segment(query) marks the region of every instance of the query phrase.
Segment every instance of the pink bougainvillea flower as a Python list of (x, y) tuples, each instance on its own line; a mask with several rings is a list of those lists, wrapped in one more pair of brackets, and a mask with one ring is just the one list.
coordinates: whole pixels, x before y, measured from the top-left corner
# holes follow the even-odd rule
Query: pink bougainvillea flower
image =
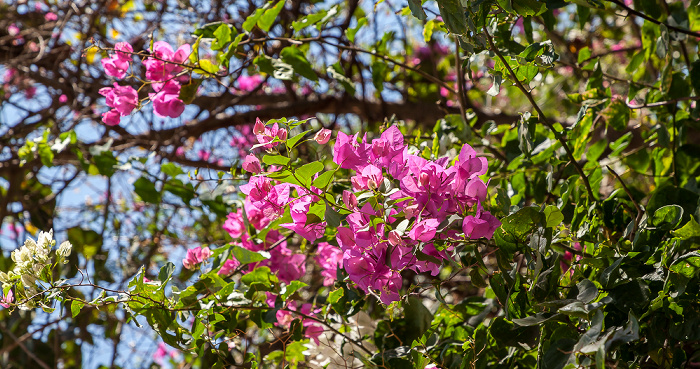
[(285, 141), (287, 138), (287, 130), (278, 126), (277, 122), (270, 127), (266, 126), (259, 118), (257, 118), (253, 130), (259, 144), (263, 144), (267, 149), (277, 146), (280, 142), (272, 142), (277, 138), (282, 141)]
[(183, 260), (183, 266), (186, 268), (191, 270), (211, 256), (211, 250), (207, 247), (196, 247), (188, 250), (186, 256)]
[(317, 255), (314, 259), (322, 269), (321, 274), (324, 278), (323, 286), (328, 286), (332, 285), (336, 279), (337, 271), (338, 267), (342, 266), (342, 251), (337, 247), (333, 246), (326, 242), (321, 242), (318, 244)]
[(220, 275), (227, 276), (234, 272), (236, 268), (240, 267), (240, 263), (238, 260), (234, 259), (229, 259), (224, 262), (224, 263), (221, 267), (221, 269), (216, 273)]
[(6, 295), (1, 298), (3, 299), (0, 299), (0, 306), (4, 307), (5, 308), (9, 308), (11, 303), (15, 302), (14, 301), (14, 296), (12, 290), (9, 290)]
[(409, 238), (415, 241), (427, 242), (433, 239), (435, 236), (439, 222), (437, 219), (424, 219), (414, 225), (414, 226), (408, 234)]
[(107, 58), (103, 58), (101, 61), (107, 75), (117, 78), (124, 78), (129, 67), (132, 58), (133, 48), (129, 43), (124, 42), (120, 42), (115, 45), (116, 53)]
[(114, 83), (114, 87), (106, 87), (99, 90), (100, 94), (106, 97), (106, 104), (119, 112), (121, 116), (129, 115), (135, 108), (138, 104), (138, 95), (135, 89), (130, 86), (120, 86), (116, 83)]
[(244, 225), (242, 209), (238, 209), (238, 211), (234, 213), (234, 212), (228, 214), (227, 218), (223, 226), (223, 229), (228, 232), (231, 237), (235, 239), (240, 238), (243, 234), (245, 230), (245, 225)]
[(356, 195), (350, 191), (344, 190), (342, 195), (342, 199), (344, 204), (348, 210), (356, 211), (359, 210), (358, 205), (358, 201)]
[(7, 31), (10, 36), (16, 36), (20, 33), (20, 29), (13, 23), (7, 27)]
[(248, 172), (256, 174), (262, 172), (262, 169), (261, 164), (259, 160), (255, 155), (251, 154), (249, 154), (245, 159), (242, 165), (242, 168)]
[(247, 76), (243, 75), (245, 76), (240, 76), (237, 80), (240, 91), (250, 92), (256, 89), (262, 82), (262, 77), (259, 75)]
[(344, 169), (362, 169), (368, 162), (368, 158), (367, 151), (369, 150), (369, 146), (364, 139), (362, 143), (357, 142), (358, 134), (350, 136), (342, 132), (338, 132), (333, 150), (333, 158), (334, 162)]
[(118, 111), (114, 110), (116, 109), (112, 109), (107, 112), (102, 114), (102, 121), (106, 124), (110, 126), (114, 126), (119, 125), (121, 117), (121, 116)]
[(319, 131), (318, 131), (314, 137), (314, 139), (317, 143), (322, 145), (327, 143), (330, 139), (332, 131), (328, 129), (324, 128), (323, 128)]
[(181, 87), (176, 81), (168, 81), (154, 94), (152, 93), (148, 95), (153, 103), (154, 112), (157, 116), (166, 117), (177, 118), (183, 113), (185, 106), (184, 102), (179, 99), (179, 95)]
[(56, 14), (52, 12), (49, 12), (45, 14), (45, 20), (50, 22), (52, 21), (56, 21), (58, 18)]
[(488, 211), (484, 211), (480, 203), (478, 203), (476, 216), (469, 215), (464, 218), (462, 228), (465, 235), (466, 236), (471, 239), (476, 239), (484, 237), (488, 239), (492, 238), (495, 231), (502, 223)]
[(165, 82), (175, 77), (175, 75), (181, 72), (183, 68), (180, 64), (184, 64), (191, 53), (191, 46), (188, 44), (184, 44), (179, 47), (177, 51), (173, 51), (172, 47), (166, 42), (162, 41), (158, 41), (153, 44), (153, 56), (146, 59), (143, 63), (146, 68), (146, 77), (150, 80), (160, 82)]

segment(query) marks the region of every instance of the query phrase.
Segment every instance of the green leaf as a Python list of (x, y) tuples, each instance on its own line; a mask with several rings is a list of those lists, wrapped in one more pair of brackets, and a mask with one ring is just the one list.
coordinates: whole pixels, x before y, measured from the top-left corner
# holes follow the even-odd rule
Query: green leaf
[(421, 0), (408, 0), (408, 5), (410, 9), (412, 14), (417, 18), (422, 21), (425, 21), (427, 18), (427, 16), (423, 8), (422, 9), (422, 4)]
[(268, 32), (282, 9), (283, 9), (285, 4), (285, 0), (280, 0), (275, 6), (271, 8), (266, 10), (261, 17), (257, 20), (257, 24), (260, 28), (266, 32)]
[(329, 184), (332, 180), (336, 172), (336, 170), (330, 170), (332, 171), (327, 171), (319, 175), (312, 183), (313, 186), (320, 189), (325, 189)]
[(313, 130), (308, 129), (290, 138), (286, 141), (286, 145), (288, 150), (291, 150), (296, 147), (296, 146), (302, 139), (306, 138), (307, 134)]
[[(533, 64), (528, 62), (523, 59), (519, 59), (515, 57), (505, 56), (505, 59), (518, 80), (524, 84), (528, 84), (539, 72), (539, 68)], [(500, 72), (502, 76), (512, 81), (513, 77), (501, 59), (497, 59), (494, 68), (495, 71)]]
[(534, 62), (536, 61), (544, 65), (549, 66), (553, 64), (559, 57), (555, 51), (551, 39), (543, 42), (538, 42), (528, 45), (524, 51), (522, 51), (519, 55), (527, 61), (530, 62)]
[(71, 305), (71, 314), (74, 319), (77, 316), (81, 310), (85, 305), (86, 304), (82, 301), (76, 300), (72, 300)]
[(145, 202), (156, 204), (160, 203), (161, 199), (161, 193), (155, 189), (155, 184), (151, 182), (151, 181), (144, 177), (140, 177), (139, 179), (134, 182), (134, 192)]
[(232, 35), (231, 28), (226, 24), (221, 24), (213, 33), (215, 40), (211, 46), (213, 50), (220, 50), (224, 49), (227, 44), (231, 42), (231, 33)]
[(425, 27), (424, 25), (423, 32), (424, 40), (426, 43), (430, 41), (432, 37), (436, 22), (435, 20), (431, 20), (427, 22), (426, 21)]
[(265, 10), (265, 8), (258, 8), (254, 13), (247, 17), (245, 21), (243, 22), (242, 27), (246, 32), (250, 32), (257, 23), (258, 21), (262, 16)]
[(538, 313), (532, 316), (529, 316), (525, 318), (519, 319), (513, 319), (513, 323), (523, 327), (530, 326), (534, 326), (539, 325), (549, 320), (560, 316), (560, 314), (543, 312), (545, 313)]
[(336, 228), (340, 226), (341, 220), (340, 214), (329, 204), (326, 204), (325, 215), (325, 219), (327, 223), (330, 227)]
[(358, 31), (364, 27), (367, 23), (367, 18), (361, 18), (360, 20), (359, 18), (357, 25), (353, 28), (348, 28), (346, 31), (346, 36), (350, 42), (354, 42), (355, 36)]
[(659, 208), (655, 211), (651, 219), (651, 224), (656, 227), (664, 230), (668, 230), (675, 229), (679, 225), (681, 221), (683, 216), (684, 210), (681, 206), (675, 205), (668, 205)]
[(324, 165), (319, 160), (314, 162), (308, 163), (300, 167), (295, 171), (296, 177), (302, 182), (307, 184), (307, 186), (311, 184), (313, 176), (317, 173), (324, 169)]
[(697, 276), (700, 271), (700, 253), (696, 252), (691, 252), (684, 255), (675, 260), (669, 269), (672, 272), (680, 274), (688, 278), (693, 278)]
[(536, 0), (498, 0), (498, 4), (505, 10), (509, 12), (514, 14), (518, 14), (524, 16), (533, 16), (543, 14), (547, 9), (545, 2), (540, 2)]
[(161, 167), (161, 171), (165, 174), (171, 177), (174, 177), (181, 174), (184, 174), (184, 172), (179, 165), (176, 164), (171, 162), (170, 162), (162, 164)]
[(442, 17), (445, 24), (450, 32), (455, 34), (462, 35), (467, 33), (467, 20), (465, 15), (465, 11), (459, 0), (439, 0), (437, 1), (440, 14)]
[(302, 288), (308, 286), (307, 284), (297, 280), (293, 280), (290, 284), (285, 286), (282, 290), (280, 297), (282, 297), (282, 299), (286, 301), (289, 297)]
[(692, 237), (700, 237), (700, 223), (699, 225), (691, 215), (691, 219), (682, 227), (672, 232), (674, 236), (683, 239), (688, 239)]
[(595, 299), (598, 295), (598, 290), (594, 283), (587, 279), (585, 279), (577, 284), (578, 291), (577, 300), (578, 300), (584, 303), (589, 303)]
[(313, 81), (317, 81), (318, 77), (309, 62), (306, 58), (303, 52), (298, 48), (294, 46), (285, 47), (280, 53), (281, 58), (284, 62), (292, 66), (293, 70), (300, 75)]
[(315, 24), (320, 21), (326, 16), (327, 12), (326, 10), (322, 10), (317, 13), (307, 15), (293, 22), (292, 25), (295, 31), (299, 32), (301, 30), (307, 27)]
[(247, 264), (254, 263), (268, 259), (270, 254), (264, 251), (258, 252), (251, 251), (247, 249), (240, 246), (233, 246), (232, 253), (236, 259), (242, 264)]
[(258, 267), (253, 271), (246, 274), (241, 277), (241, 282), (249, 286), (259, 285), (264, 287), (268, 290), (275, 284), (279, 282), (278, 277), (271, 273), (269, 267)]
[(211, 62), (210, 60), (206, 59), (203, 59), (199, 60), (199, 68), (210, 74), (216, 74), (219, 70), (219, 66)]
[(168, 279), (169, 281), (172, 276), (175, 268), (175, 265), (171, 262), (167, 262), (160, 270), (158, 276), (159, 281), (163, 284), (167, 283)]
[(355, 88), (352, 80), (344, 75), (341, 67), (339, 62), (329, 66), (328, 66), (326, 70), (329, 75), (340, 83), (347, 92), (353, 95), (355, 94)]
[(545, 208), (544, 214), (546, 221), (546, 226), (555, 228), (560, 225), (561, 225), (564, 219), (564, 215), (559, 208), (553, 205), (550, 205)]
[(263, 158), (262, 162), (268, 165), (272, 165), (287, 166), (291, 160), (290, 158), (285, 156), (279, 155), (265, 155)]

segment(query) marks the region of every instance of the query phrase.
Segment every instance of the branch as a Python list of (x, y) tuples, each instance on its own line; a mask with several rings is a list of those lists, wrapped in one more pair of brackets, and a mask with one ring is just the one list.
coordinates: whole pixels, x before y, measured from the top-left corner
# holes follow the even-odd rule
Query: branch
[(618, 0), (607, 0), (625, 9), (628, 13), (633, 15), (644, 19), (652, 23), (659, 25), (663, 25), (671, 30), (698, 38), (700, 38), (700, 33), (695, 32), (682, 28), (676, 27), (664, 22), (659, 21), (645, 14), (631, 8), (626, 5), (622, 2)]
[(581, 166), (576, 159), (562, 134), (554, 128), (554, 127), (547, 119), (542, 110), (536, 102), (529, 91), (524, 86), (517, 77), (510, 65), (503, 56), (493, 42), (493, 40), (486, 27), (483, 28), (492, 51), (496, 54), (504, 65), (515, 82), (517, 87), (523, 92), (533, 107), (537, 112), (540, 119), (554, 134), (557, 139), (562, 145), (575, 168), (581, 176), (591, 201), (595, 201), (595, 199), (590, 183)]

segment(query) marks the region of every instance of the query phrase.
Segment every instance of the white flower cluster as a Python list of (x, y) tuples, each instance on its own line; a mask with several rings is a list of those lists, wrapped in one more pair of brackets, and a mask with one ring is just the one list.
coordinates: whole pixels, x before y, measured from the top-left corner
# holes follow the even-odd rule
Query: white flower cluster
[[(51, 251), (56, 242), (53, 238), (53, 229), (48, 232), (40, 231), (37, 241), (28, 238), (25, 242), (23, 246), (11, 253), (11, 257), (15, 264), (14, 269), (6, 273), (0, 271), (0, 280), (4, 290), (9, 286), (14, 284), (18, 280), (22, 282), (24, 295), (30, 297), (40, 292), (36, 284), (37, 280), (43, 281), (45, 278), (49, 278), (50, 272), (48, 269), (47, 274), (42, 276), (44, 272), (44, 268), (52, 263)], [(63, 261), (71, 254), (72, 246), (69, 241), (64, 241), (56, 251), (57, 261)]]

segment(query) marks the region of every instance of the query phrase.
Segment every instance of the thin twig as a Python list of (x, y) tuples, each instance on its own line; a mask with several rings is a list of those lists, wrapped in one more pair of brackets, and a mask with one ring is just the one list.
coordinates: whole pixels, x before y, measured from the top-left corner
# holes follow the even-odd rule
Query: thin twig
[(626, 185), (619, 175), (608, 165), (607, 168), (618, 180), (621, 184), (624, 190), (627, 194), (633, 203), (637, 211), (637, 216), (632, 230), (630, 234), (630, 240), (633, 240), (644, 212), (641, 207), (638, 203), (634, 198), (631, 192)]
[(700, 38), (700, 33), (694, 32), (690, 30), (673, 26), (663, 22), (657, 20), (645, 14), (633, 9), (626, 5), (622, 2), (618, 0), (606, 0), (621, 7), (626, 10), (630, 14), (642, 18), (650, 22), (658, 25), (662, 25), (666, 26), (670, 30), (671, 30), (688, 35)]
[(683, 97), (671, 100), (651, 103), (645, 103), (641, 105), (634, 105), (628, 104), (629, 109), (638, 109), (655, 107), (669, 105), (673, 105), (683, 101), (696, 101), (700, 100), (700, 96), (686, 96), (688, 97)]
[(492, 51), (495, 53), (504, 65), (515, 82), (516, 86), (522, 91), (538, 114), (539, 118), (554, 134), (557, 139), (565, 150), (569, 158), (582, 178), (588, 194), (591, 201), (595, 201), (595, 197), (592, 190), (590, 183), (581, 166), (576, 159), (571, 149), (568, 145), (563, 135), (558, 131), (554, 127), (547, 119), (543, 111), (535, 101), (531, 94), (520, 81), (510, 65), (495, 45), (491, 36), (486, 27), (483, 28)]

